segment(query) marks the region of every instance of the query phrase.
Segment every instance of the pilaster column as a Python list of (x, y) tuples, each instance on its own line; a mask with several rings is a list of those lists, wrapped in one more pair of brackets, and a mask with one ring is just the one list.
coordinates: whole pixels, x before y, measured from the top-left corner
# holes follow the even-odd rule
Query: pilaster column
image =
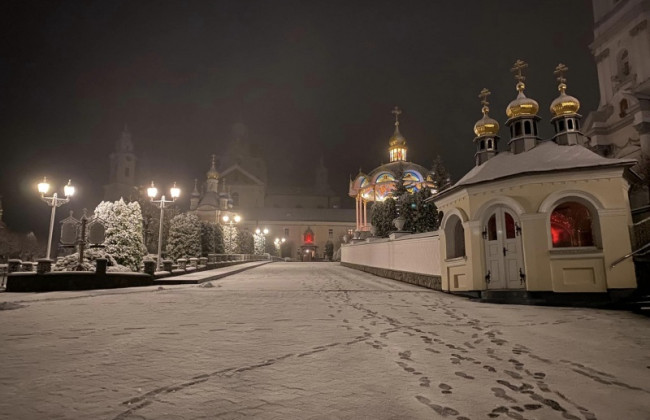
[(363, 212), (364, 228), (368, 227), (367, 226), (367, 201), (364, 200), (363, 203)]

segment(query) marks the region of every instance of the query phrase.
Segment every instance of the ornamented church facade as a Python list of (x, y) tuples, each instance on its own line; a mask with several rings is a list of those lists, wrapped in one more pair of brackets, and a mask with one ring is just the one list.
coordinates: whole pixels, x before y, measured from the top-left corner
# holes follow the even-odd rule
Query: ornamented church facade
[(200, 184), (197, 179), (190, 200), (190, 211), (196, 214), (203, 221), (222, 223), (223, 216), (240, 215), (241, 221), (237, 227), (253, 232), (257, 229), (270, 229), (266, 241), (282, 240), (281, 256), (310, 261), (314, 259), (323, 258), (327, 242), (331, 243), (335, 252), (340, 248), (341, 237), (354, 231), (354, 210), (340, 208), (340, 197), (329, 187), (327, 171), (322, 158), (315, 169), (313, 186), (309, 188), (287, 187), (283, 186), (275, 187), (269, 185), (266, 162), (260, 157), (253, 154), (248, 143), (246, 127), (240, 123), (233, 126), (231, 143), (223, 154), (212, 156), (205, 181)]

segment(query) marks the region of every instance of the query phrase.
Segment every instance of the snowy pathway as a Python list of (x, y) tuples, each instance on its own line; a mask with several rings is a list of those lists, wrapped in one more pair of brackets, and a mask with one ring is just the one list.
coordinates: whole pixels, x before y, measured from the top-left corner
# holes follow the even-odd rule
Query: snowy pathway
[(66, 292), (39, 294), (0, 294), (0, 419), (226, 419), (251, 417), (267, 419), (526, 419), (650, 419), (650, 320), (630, 313), (585, 309), (488, 305), (408, 285), (327, 263), (273, 263), (202, 285), (123, 289), (119, 291)]

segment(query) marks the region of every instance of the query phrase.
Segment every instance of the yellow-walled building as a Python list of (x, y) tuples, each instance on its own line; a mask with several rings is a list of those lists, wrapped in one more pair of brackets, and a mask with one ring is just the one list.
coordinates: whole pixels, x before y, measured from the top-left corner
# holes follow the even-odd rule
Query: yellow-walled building
[(443, 215), (440, 228), (442, 289), (451, 292), (466, 292), (492, 290), (517, 290), (533, 292), (615, 293), (637, 288), (632, 259), (621, 259), (631, 252), (630, 231), (632, 224), (628, 194), (628, 168), (635, 164), (634, 160), (604, 158), (587, 148), (588, 140), (580, 131), (579, 101), (566, 93), (564, 73), (568, 69), (560, 64), (556, 69), (560, 94), (550, 106), (555, 134), (551, 140), (540, 140), (537, 131), (539, 105), (525, 95), (522, 71), (527, 65), (519, 60), (513, 69), (516, 74), (518, 95), (507, 107), (509, 140), (505, 151), (498, 152), (499, 123), (488, 115), (487, 89), (482, 92), (483, 116), (475, 125), (476, 166), (452, 187), (435, 196), (433, 200)]

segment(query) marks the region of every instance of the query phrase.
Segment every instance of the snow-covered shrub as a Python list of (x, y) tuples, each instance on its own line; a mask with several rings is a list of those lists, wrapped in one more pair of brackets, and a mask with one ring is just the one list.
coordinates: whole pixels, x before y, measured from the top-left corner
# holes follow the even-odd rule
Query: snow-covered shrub
[(175, 216), (171, 221), (166, 250), (168, 257), (174, 260), (181, 258), (199, 257), (201, 254), (201, 224), (197, 216), (189, 213), (185, 213)]
[(138, 271), (142, 258), (146, 251), (143, 242), (142, 215), (140, 207), (137, 202), (125, 203), (122, 198), (117, 202), (101, 202), (95, 210), (95, 216), (101, 219), (105, 225), (105, 239), (104, 243), (106, 252), (113, 257), (118, 263), (127, 267), (133, 271)]
[[(107, 272), (131, 272), (129, 268), (119, 264), (111, 255), (107, 253), (105, 249), (99, 248), (92, 248), (85, 250), (83, 264), (82, 262), (83, 271), (96, 271), (96, 259), (107, 259), (108, 263)], [(52, 271), (76, 271), (78, 263), (78, 253), (74, 253), (58, 260), (52, 267)]]
[(242, 230), (237, 236), (237, 253), (244, 254), (254, 254), (254, 242), (253, 235), (250, 231)]

